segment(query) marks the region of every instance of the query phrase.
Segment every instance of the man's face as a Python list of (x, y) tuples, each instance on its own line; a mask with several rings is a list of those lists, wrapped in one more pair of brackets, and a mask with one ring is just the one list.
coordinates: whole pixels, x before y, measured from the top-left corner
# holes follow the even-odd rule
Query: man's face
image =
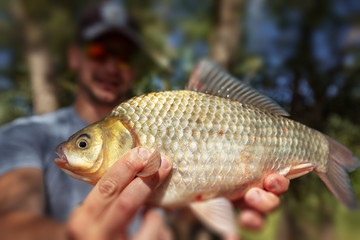
[(98, 104), (113, 105), (117, 104), (126, 98), (130, 90), (131, 85), (134, 80), (134, 68), (132, 64), (136, 53), (136, 48), (129, 40), (118, 35), (106, 35), (93, 42), (86, 44), (82, 47), (78, 47), (75, 54), (70, 54), (70, 64), (72, 68), (78, 72), (78, 93), (85, 94)]

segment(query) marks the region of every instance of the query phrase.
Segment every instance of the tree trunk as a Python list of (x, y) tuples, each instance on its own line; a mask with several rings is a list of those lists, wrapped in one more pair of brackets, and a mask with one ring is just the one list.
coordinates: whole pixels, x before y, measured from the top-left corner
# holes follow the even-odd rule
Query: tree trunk
[(33, 20), (26, 11), (25, 3), (20, 0), (11, 1), (13, 13), (15, 18), (19, 23), (22, 29), (22, 33), (25, 43), (25, 52), (28, 63), (32, 88), (32, 98), (34, 113), (39, 114), (53, 111), (58, 108), (57, 89), (56, 82), (54, 81), (52, 65), (50, 54), (44, 40), (44, 35), (40, 24)]
[(228, 68), (231, 59), (236, 51), (237, 46), (239, 45), (241, 26), (240, 18), (242, 14), (243, 0), (218, 0), (217, 5), (218, 15), (215, 30), (211, 40), (211, 58), (223, 67)]

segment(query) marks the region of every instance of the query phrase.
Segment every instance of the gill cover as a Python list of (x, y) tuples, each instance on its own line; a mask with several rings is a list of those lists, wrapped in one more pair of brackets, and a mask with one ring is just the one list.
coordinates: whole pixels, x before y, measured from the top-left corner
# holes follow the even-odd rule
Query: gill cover
[(103, 146), (104, 158), (102, 166), (101, 165), (102, 170), (106, 170), (114, 163), (123, 155), (128, 151), (135, 147), (137, 143), (135, 133), (131, 129), (127, 127), (126, 123), (122, 121), (118, 118), (114, 118), (109, 116), (100, 122), (104, 137), (105, 140)]

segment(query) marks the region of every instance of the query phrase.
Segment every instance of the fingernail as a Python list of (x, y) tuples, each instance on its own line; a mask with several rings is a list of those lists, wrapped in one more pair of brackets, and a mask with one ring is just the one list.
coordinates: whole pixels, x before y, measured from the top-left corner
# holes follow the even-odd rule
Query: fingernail
[(260, 200), (260, 194), (257, 189), (250, 189), (248, 192), (246, 197), (248, 202), (256, 203), (257, 202)]
[(273, 191), (277, 191), (279, 189), (280, 185), (278, 180), (276, 179), (272, 179), (272, 181), (270, 181), (269, 188), (269, 190)]
[(161, 167), (165, 169), (168, 169), (170, 165), (167, 159), (163, 157), (161, 159)]
[(148, 158), (149, 154), (149, 151), (145, 148), (141, 148), (143, 147), (139, 148), (138, 153), (144, 160)]

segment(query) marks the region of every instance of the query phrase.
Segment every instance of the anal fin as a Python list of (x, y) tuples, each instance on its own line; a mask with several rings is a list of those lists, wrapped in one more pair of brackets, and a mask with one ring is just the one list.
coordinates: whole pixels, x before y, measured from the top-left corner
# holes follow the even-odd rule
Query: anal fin
[(190, 208), (199, 219), (207, 226), (211, 229), (220, 234), (226, 239), (237, 239), (237, 230), (235, 222), (235, 216), (233, 208), (231, 202), (225, 198), (218, 198), (205, 201), (194, 202), (190, 204)]
[(304, 175), (314, 170), (315, 166), (311, 163), (305, 163), (303, 164), (295, 165), (291, 167), (290, 168), (288, 172), (286, 173), (285, 177), (289, 179), (293, 179)]

